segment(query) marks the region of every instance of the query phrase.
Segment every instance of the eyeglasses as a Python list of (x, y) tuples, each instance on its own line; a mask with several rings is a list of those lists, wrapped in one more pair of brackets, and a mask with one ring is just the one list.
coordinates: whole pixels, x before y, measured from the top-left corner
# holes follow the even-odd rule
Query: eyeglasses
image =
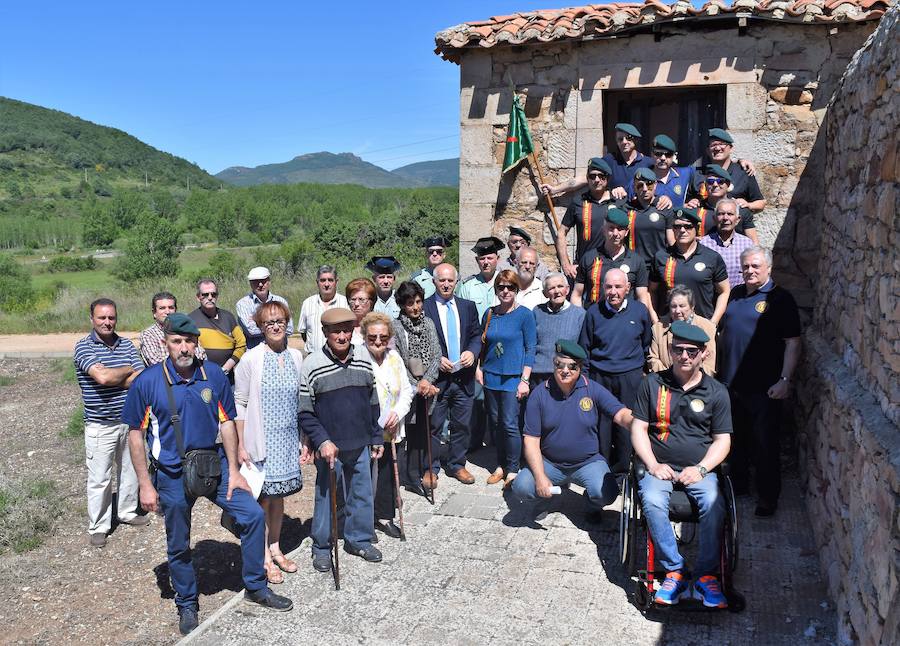
[(363, 304), (367, 302), (371, 302), (371, 299), (367, 297), (362, 297), (358, 298), (353, 298), (349, 299), (349, 303), (354, 305)]
[(588, 175), (588, 179), (591, 180), (598, 180), (600, 179), (607, 180), (609, 176), (607, 174), (601, 173), (589, 173)]
[(677, 230), (681, 229), (686, 230), (690, 230), (695, 229), (695, 225), (693, 224), (685, 224), (683, 223), (679, 224), (677, 223), (672, 225), (673, 230)]
[(206, 298), (216, 298), (218, 295), (218, 291), (213, 291), (215, 292), (203, 292), (199, 294), (200, 297), (205, 299)]
[(273, 320), (269, 320), (264, 322), (264, 327), (267, 329), (273, 328), (277, 326), (281, 327), (285, 327), (288, 322), (284, 319), (275, 319)]
[(710, 177), (706, 179), (706, 183), (712, 185), (722, 185), (727, 183), (727, 180), (723, 178), (714, 177)]
[(672, 353), (674, 357), (679, 357), (686, 352), (689, 359), (695, 359), (701, 351), (701, 348), (694, 347), (688, 346), (672, 346)]
[(654, 181), (635, 181), (635, 187), (639, 189), (645, 189), (652, 188), (658, 182)]
[(513, 285), (507, 284), (499, 284), (495, 286), (497, 292), (506, 291), (510, 291), (517, 292), (519, 287)]
[(249, 281), (251, 285), (259, 285), (267, 283), (270, 281), (270, 278), (266, 278), (264, 279), (257, 279), (251, 280)]
[(389, 335), (372, 334), (368, 334), (366, 338), (368, 342), (373, 343), (377, 341), (388, 341), (390, 337)]
[(442, 248), (438, 248), (434, 249), (428, 249), (429, 256), (430, 255), (443, 255), (444, 253), (444, 249)]
[(673, 157), (674, 153), (670, 151), (664, 150), (653, 150), (652, 153), (655, 157)]
[(580, 369), (580, 365), (576, 362), (570, 362), (560, 361), (556, 360), (558, 361), (554, 361), (554, 366), (556, 370), (563, 370), (576, 371)]

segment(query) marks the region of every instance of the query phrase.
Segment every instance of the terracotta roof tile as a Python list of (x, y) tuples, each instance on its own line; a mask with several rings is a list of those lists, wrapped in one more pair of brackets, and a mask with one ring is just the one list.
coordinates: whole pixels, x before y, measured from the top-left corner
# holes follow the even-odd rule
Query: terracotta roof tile
[(621, 3), (595, 4), (559, 9), (549, 9), (492, 17), (487, 20), (464, 23), (439, 32), (435, 37), (436, 46), (435, 53), (450, 61), (459, 62), (462, 48), (489, 48), (502, 43), (516, 45), (531, 42), (546, 42), (609, 34), (654, 23), (664, 23), (678, 19), (680, 25), (691, 25), (690, 19), (731, 14), (747, 15), (796, 23), (855, 22), (879, 19), (895, 0), (734, 0), (731, 5), (722, 0), (710, 0), (698, 9), (688, 0), (677, 0), (670, 5), (658, 0), (646, 0), (641, 3)]

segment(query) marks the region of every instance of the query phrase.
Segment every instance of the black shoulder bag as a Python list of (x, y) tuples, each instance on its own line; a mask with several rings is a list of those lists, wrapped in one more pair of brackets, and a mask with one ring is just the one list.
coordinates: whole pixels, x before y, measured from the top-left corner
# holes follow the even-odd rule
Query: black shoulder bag
[(217, 450), (207, 449), (195, 449), (185, 453), (180, 418), (171, 384), (166, 379), (166, 386), (171, 422), (175, 432), (177, 449), (182, 461), (182, 481), (186, 495), (195, 498), (206, 497), (211, 499), (215, 497), (222, 475), (220, 457)]

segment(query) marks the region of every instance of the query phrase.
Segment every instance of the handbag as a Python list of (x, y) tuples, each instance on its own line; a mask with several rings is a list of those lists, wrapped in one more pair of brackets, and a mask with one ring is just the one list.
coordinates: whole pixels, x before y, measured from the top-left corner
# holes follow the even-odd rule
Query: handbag
[(171, 422), (175, 431), (176, 443), (179, 456), (182, 461), (182, 483), (187, 496), (195, 498), (206, 497), (212, 499), (215, 495), (218, 489), (222, 474), (220, 457), (218, 451), (211, 449), (195, 449), (185, 453), (180, 419), (171, 384), (166, 379), (166, 386)]

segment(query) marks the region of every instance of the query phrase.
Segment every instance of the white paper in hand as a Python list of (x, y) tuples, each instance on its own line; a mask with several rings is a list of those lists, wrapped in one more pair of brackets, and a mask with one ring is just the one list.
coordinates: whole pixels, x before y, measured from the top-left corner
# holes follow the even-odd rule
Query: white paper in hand
[(245, 478), (251, 489), (254, 497), (258, 499), (265, 479), (265, 472), (260, 463), (255, 463), (251, 462), (249, 466), (244, 463), (239, 470), (241, 475)]
[(382, 411), (378, 420), (378, 424), (380, 428), (384, 429), (387, 421), (392, 411), (390, 408), (387, 408)]

